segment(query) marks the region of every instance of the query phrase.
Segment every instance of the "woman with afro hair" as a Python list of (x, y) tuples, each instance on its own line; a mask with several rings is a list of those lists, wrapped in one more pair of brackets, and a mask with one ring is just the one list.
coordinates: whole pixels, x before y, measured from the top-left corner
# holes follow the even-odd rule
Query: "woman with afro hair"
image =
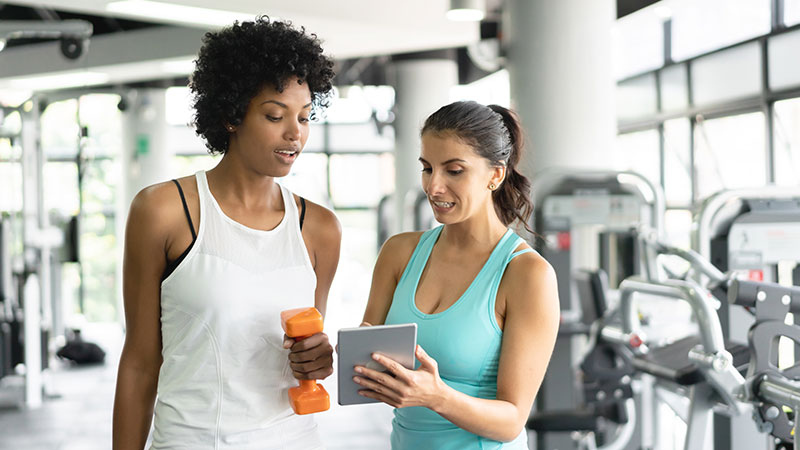
[(324, 55), (317, 37), (287, 23), (261, 17), (206, 34), (189, 84), (194, 95), (195, 125), (211, 153), (224, 155), (213, 170), (143, 188), (132, 201), (126, 230), (123, 275), (126, 335), (119, 366), (113, 418), (113, 449), (143, 449), (153, 422), (152, 449), (307, 449), (323, 448), (313, 417), (295, 415), (287, 402), (287, 389), (299, 379), (322, 379), (332, 374), (332, 348), (323, 332), (296, 342), (284, 336), (280, 323), (281, 310), (315, 305), (324, 314), (329, 290), (338, 263), (341, 235), (339, 222), (331, 211), (301, 198), (276, 183), (276, 178), (286, 176), (307, 142), (310, 119), (327, 104), (332, 87), (332, 61)]

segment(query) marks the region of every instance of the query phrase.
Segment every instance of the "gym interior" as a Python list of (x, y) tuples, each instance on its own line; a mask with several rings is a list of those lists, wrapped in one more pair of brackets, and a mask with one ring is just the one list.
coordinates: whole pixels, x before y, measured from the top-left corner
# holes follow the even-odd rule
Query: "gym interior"
[[(524, 125), (528, 151), (520, 170), (531, 179), (534, 210), (526, 240), (556, 269), (561, 315), (556, 347), (526, 426), (529, 449), (756, 450), (798, 448), (796, 407), (800, 406), (800, 329), (793, 317), (800, 304), (800, 0), (470, 0), (342, 1), (0, 0), (0, 449), (111, 449), (115, 379), (125, 331), (122, 286), (124, 229), (132, 199), (143, 187), (212, 168), (219, 162), (193, 130), (189, 79), (205, 33), (259, 15), (292, 22), (316, 34), (334, 61), (334, 93), (327, 111), (310, 124), (310, 139), (282, 185), (335, 213), (342, 226), (341, 256), (328, 300), (324, 329), (334, 344), (338, 329), (360, 325), (378, 251), (390, 235), (437, 226), (419, 179), (420, 126), (427, 115), (451, 101), (468, 100), (514, 108)], [(335, 374), (321, 382), (331, 394), (331, 410), (314, 415), (327, 449), (389, 449), (393, 412), (387, 404), (339, 406)]]

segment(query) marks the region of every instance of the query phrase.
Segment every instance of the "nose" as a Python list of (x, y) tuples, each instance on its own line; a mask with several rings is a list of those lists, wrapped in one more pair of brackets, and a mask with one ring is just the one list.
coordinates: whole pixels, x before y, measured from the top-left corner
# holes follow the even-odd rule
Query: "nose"
[(300, 140), (302, 133), (301, 127), (299, 123), (295, 121), (290, 121), (286, 128), (284, 132), (284, 137), (286, 140), (291, 142)]
[(429, 196), (434, 196), (442, 194), (446, 191), (445, 184), (443, 177), (439, 172), (434, 169), (428, 178), (427, 189), (426, 191)]

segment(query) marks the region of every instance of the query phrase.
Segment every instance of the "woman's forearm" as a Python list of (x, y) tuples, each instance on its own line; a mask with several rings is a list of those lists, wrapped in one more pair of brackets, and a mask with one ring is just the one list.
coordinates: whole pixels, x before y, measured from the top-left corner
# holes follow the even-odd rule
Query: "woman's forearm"
[(514, 404), (508, 401), (477, 398), (465, 394), (445, 385), (443, 395), (432, 405), (431, 409), (460, 428), (475, 434), (494, 440), (506, 442), (511, 441), (517, 437), (523, 428), (525, 419)]
[(135, 369), (126, 368), (121, 363), (119, 371), (115, 396), (113, 416), (113, 435), (112, 440), (113, 450), (142, 450), (145, 446), (152, 419), (157, 386), (157, 378)]

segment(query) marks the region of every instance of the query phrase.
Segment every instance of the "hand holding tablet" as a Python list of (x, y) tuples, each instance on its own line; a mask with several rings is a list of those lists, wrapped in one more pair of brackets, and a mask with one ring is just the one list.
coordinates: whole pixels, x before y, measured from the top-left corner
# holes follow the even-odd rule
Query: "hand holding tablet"
[(415, 361), (414, 357), (416, 346), (416, 324), (384, 325), (341, 329), (338, 334), (338, 401), (340, 405), (347, 405), (369, 403), (377, 403), (377, 400), (359, 395), (358, 391), (364, 388), (353, 381), (353, 377), (357, 375), (354, 370), (354, 366), (362, 366), (381, 371), (387, 370), (372, 358), (372, 353), (380, 353), (399, 363), (408, 369), (413, 370)]

